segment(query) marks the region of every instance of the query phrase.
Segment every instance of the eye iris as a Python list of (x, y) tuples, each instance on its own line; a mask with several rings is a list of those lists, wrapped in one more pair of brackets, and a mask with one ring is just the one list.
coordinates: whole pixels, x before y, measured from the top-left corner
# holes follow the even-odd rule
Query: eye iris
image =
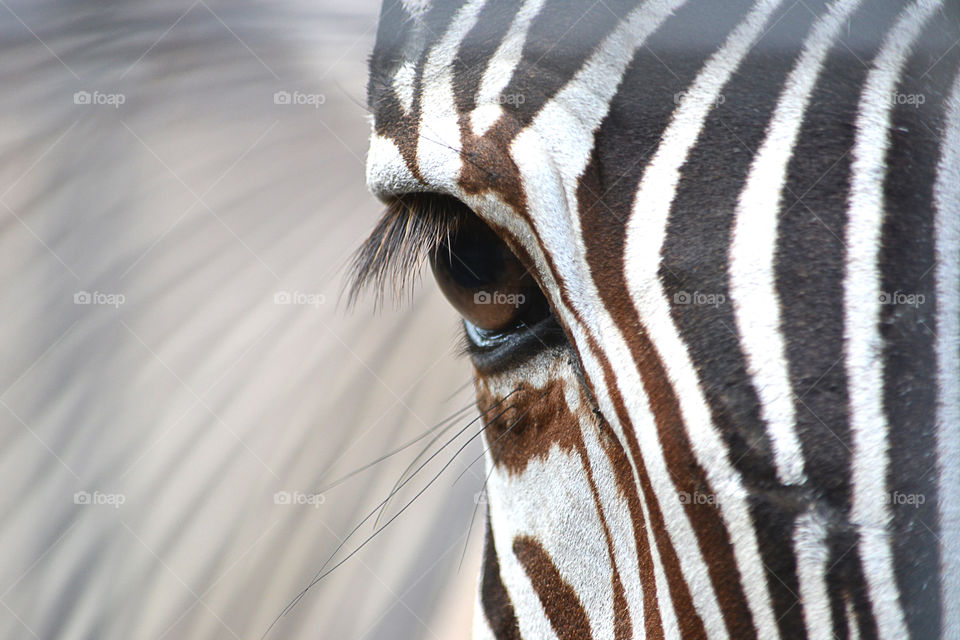
[(485, 223), (472, 215), (461, 220), (456, 234), (431, 257), (432, 268), (440, 289), (448, 300), (466, 320), (479, 328), (490, 331), (505, 331), (533, 322), (542, 317), (547, 306), (535, 280), (508, 248)]

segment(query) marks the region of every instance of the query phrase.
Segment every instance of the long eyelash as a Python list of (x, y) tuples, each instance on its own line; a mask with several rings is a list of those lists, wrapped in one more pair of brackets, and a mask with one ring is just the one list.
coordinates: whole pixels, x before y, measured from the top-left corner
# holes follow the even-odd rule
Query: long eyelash
[(407, 285), (411, 284), (419, 274), (425, 260), (447, 242), (454, 235), (466, 205), (451, 197), (432, 194), (410, 194), (396, 198), (388, 204), (382, 217), (368, 238), (355, 253), (351, 265), (348, 289), (348, 305), (354, 304), (361, 293), (369, 286), (374, 287), (376, 303), (381, 303), (389, 286), (396, 298), (400, 297)]

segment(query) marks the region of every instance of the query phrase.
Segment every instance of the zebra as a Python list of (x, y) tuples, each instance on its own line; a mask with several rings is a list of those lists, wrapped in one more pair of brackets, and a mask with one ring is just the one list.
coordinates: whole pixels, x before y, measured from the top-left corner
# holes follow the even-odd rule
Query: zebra
[(401, 286), (428, 261), (440, 288), (463, 319), (466, 350), (473, 363), (487, 469), (486, 539), (473, 631), (474, 638), (959, 638), (960, 634), (960, 42), (960, 5), (945, 0), (733, 0), (712, 3), (687, 0), (385, 0), (370, 64), (368, 104), (373, 120), (365, 176), (372, 193), (386, 204), (385, 215), (356, 256), (355, 292), (367, 284)]

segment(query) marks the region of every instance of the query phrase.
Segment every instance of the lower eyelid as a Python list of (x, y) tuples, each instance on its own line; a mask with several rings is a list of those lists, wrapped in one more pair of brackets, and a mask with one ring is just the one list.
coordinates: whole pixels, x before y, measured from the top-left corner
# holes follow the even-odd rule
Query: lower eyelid
[(475, 344), (480, 347), (491, 347), (506, 341), (508, 338), (507, 334), (500, 332), (494, 332), (481, 329), (464, 319), (464, 327), (469, 339)]

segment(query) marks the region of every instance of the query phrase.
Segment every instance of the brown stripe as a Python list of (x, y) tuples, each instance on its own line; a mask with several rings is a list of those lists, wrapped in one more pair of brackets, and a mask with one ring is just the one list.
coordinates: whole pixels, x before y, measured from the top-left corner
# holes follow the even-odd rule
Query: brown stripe
[(513, 551), (531, 581), (554, 631), (560, 640), (585, 640), (591, 637), (588, 617), (575, 591), (562, 577), (549, 555), (538, 541), (529, 536), (517, 536), (513, 542)]
[[(505, 113), (481, 136), (474, 135), (470, 123), (470, 114), (475, 106), (476, 93), (479, 89), (480, 78), (496, 48), (492, 43), (501, 41), (510, 25), (514, 10), (508, 3), (489, 3), (483, 10), (496, 16), (509, 17), (496, 27), (486, 26), (497, 32), (484, 37), (479, 33), (485, 22), (480, 19), (465, 41), (471, 38), (489, 41), (486, 47), (461, 47), (454, 66), (459, 72), (454, 77), (454, 94), (460, 132), (462, 168), (458, 180), (458, 186), (468, 195), (478, 195), (491, 191), (498, 192), (503, 200), (519, 212), (526, 210), (526, 196), (521, 184), (520, 172), (509, 151), (512, 142), (523, 128), (513, 115)], [(465, 59), (470, 56), (480, 57), (468, 66)]]
[(631, 620), (628, 605), (625, 596), (625, 592), (615, 562), (612, 562), (614, 573), (613, 579), (614, 599), (613, 605), (614, 609), (614, 628), (615, 640), (629, 640), (633, 637)]
[[(558, 286), (556, 294), (565, 308), (583, 325), (582, 318), (570, 301), (559, 273), (550, 254), (543, 250), (543, 242), (526, 209), (526, 201), (518, 168), (509, 153), (509, 143), (517, 133), (517, 124), (502, 116), (499, 122), (479, 141), (471, 135), (464, 135), (464, 163), (458, 186), (475, 196), (487, 191), (495, 191), (528, 222), (536, 242), (542, 250), (546, 263)], [(691, 454), (675, 397), (651, 344), (644, 331), (641, 336), (626, 336), (651, 402), (669, 470), (673, 476), (682, 478), (685, 482), (678, 483), (678, 489), (690, 493), (710, 491), (705, 474)], [(717, 589), (719, 604), (726, 614), (728, 628), (735, 637), (752, 637), (754, 633), (751, 616), (740, 584), (739, 573), (732, 557), (729, 537), (721, 519), (712, 507), (699, 509), (699, 518), (690, 513), (694, 530), (707, 558), (710, 575), (715, 585), (724, 585), (725, 589)], [(686, 586), (680, 587), (675, 577), (670, 583), (671, 593), (682, 591), (690, 605), (690, 615), (681, 616), (681, 626), (688, 626), (693, 634), (698, 626), (703, 635), (702, 623), (693, 609)], [(638, 317), (632, 317), (626, 323), (621, 316), (617, 326), (641, 326)], [(663, 552), (665, 529), (656, 533), (658, 547)], [(624, 413), (619, 417), (626, 433), (631, 431), (630, 422)], [(654, 505), (656, 501), (649, 487), (643, 487), (648, 503)], [(631, 445), (632, 454), (639, 464), (639, 446), (634, 441)], [(638, 354), (638, 342), (646, 345), (645, 354)], [(676, 563), (676, 556), (670, 551), (666, 556)], [(663, 524), (660, 512), (656, 509), (660, 528)], [(608, 377), (608, 386), (612, 391), (616, 387)], [(592, 335), (587, 339), (595, 349)], [(675, 576), (681, 576), (677, 563)], [(688, 512), (696, 506), (687, 504)], [(465, 128), (461, 121), (462, 134)]]
[[(586, 447), (582, 435), (577, 441), (577, 449), (586, 472), (587, 479), (593, 498), (595, 507), (603, 530), (612, 572), (614, 631), (615, 640), (630, 640), (632, 636), (632, 626), (630, 613), (616, 560), (612, 537), (605, 513), (602, 506)], [(587, 425), (580, 428), (591, 428), (593, 425)]]
[[(504, 469), (514, 477), (522, 475), (530, 461), (535, 458), (545, 460), (553, 446), (557, 446), (564, 452), (571, 452), (576, 449), (579, 436), (579, 420), (570, 412), (564, 396), (564, 382), (555, 379), (548, 382), (543, 389), (537, 389), (525, 382), (520, 383), (511, 397), (509, 406), (485, 423), (484, 436), (488, 442), (495, 465)], [(477, 393), (477, 406), (482, 415), (503, 400), (494, 396), (483, 378), (478, 378)]]
[[(627, 437), (631, 456), (635, 462), (650, 515), (655, 539), (662, 561), (683, 638), (706, 638), (703, 623), (694, 607), (675, 552), (666, 532), (664, 521), (641, 456), (640, 449), (622, 398), (618, 392), (609, 362), (603, 357), (598, 357), (604, 370), (604, 377), (621, 424)], [(725, 610), (725, 614), (736, 615), (737, 611), (745, 613), (745, 618), (732, 620), (726, 615), (728, 628), (746, 626), (745, 636), (734, 633), (734, 637), (755, 637), (755, 632), (739, 579), (739, 573), (730, 554), (730, 545), (726, 529), (715, 513), (715, 518), (704, 521), (692, 519), (694, 530), (705, 552), (709, 572), (714, 585), (732, 586), (735, 593), (718, 598), (721, 608), (739, 601), (741, 606)], [(677, 487), (690, 493), (709, 491), (704, 472), (687, 452), (689, 463), (686, 467), (677, 461), (677, 456), (684, 452), (673, 447), (668, 451), (664, 444), (664, 451), (669, 472), (676, 481), (678, 472), (686, 482)], [(582, 326), (586, 326), (580, 314), (572, 304), (551, 255), (543, 249), (543, 243), (524, 206), (515, 210), (528, 221), (536, 242), (543, 252), (546, 263), (558, 286), (555, 292), (562, 304)], [(662, 443), (666, 432), (673, 430), (673, 434), (666, 433), (670, 440), (686, 439), (682, 422), (664, 425), (663, 415), (655, 411), (659, 406), (652, 406)], [(592, 335), (587, 334), (588, 345), (597, 354), (604, 355)], [(667, 395), (674, 403), (675, 410), (673, 417), (680, 418), (675, 398), (667, 383)], [(727, 545), (711, 543), (710, 537), (716, 535), (717, 529)], [(568, 336), (572, 335), (562, 316), (556, 315)], [(640, 326), (639, 318), (633, 321), (619, 326)], [(699, 484), (689, 476), (691, 472), (703, 480)], [(648, 395), (649, 382), (640, 369)], [(580, 362), (579, 346), (571, 340)], [(627, 335), (632, 352), (634, 346)], [(715, 563), (709, 562), (716, 557), (720, 559)], [(593, 385), (587, 376), (588, 387)], [(653, 348), (647, 339), (651, 353)], [(733, 573), (728, 572), (732, 565)]]
[(495, 548), (490, 519), (488, 514), (480, 597), (485, 617), (494, 637), (498, 640), (522, 640), (514, 609), (508, 593), (502, 581), (498, 556)]

